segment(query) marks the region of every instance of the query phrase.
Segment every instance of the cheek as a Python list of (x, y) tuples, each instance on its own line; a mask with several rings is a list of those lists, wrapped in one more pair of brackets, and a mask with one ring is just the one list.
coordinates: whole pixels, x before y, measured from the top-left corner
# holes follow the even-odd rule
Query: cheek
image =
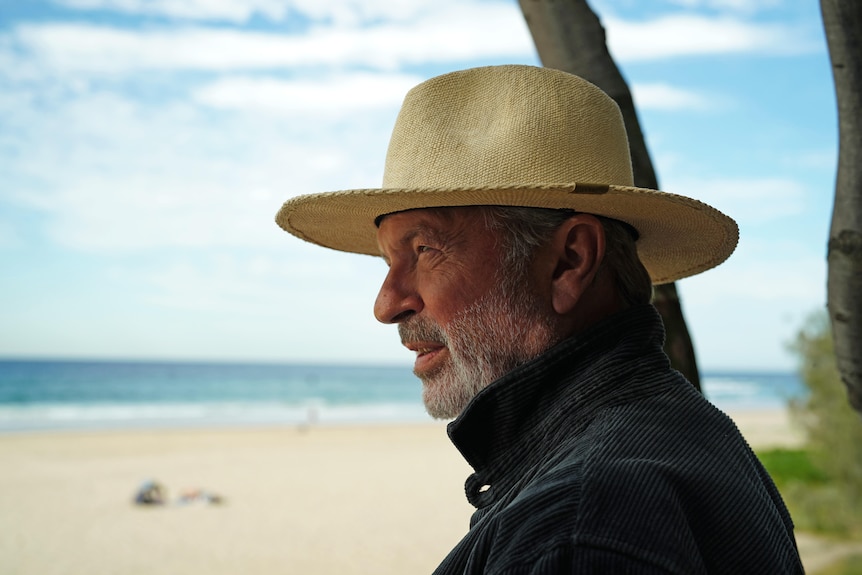
[(460, 274), (438, 279), (433, 285), (428, 285), (427, 293), (423, 297), (426, 306), (439, 322), (447, 325), (451, 319), (472, 305), (487, 294), (494, 286), (494, 270), (479, 269), (479, 274)]
[(417, 282), (428, 314), (441, 324), (447, 324), (456, 316), (485, 296), (495, 288), (500, 272), (500, 256), (493, 237), (483, 235), (478, 237), (472, 237), (448, 251), (444, 251), (443, 256), (436, 265), (420, 270)]
[(438, 285), (430, 286), (423, 297), (427, 311), (431, 315), (441, 324), (448, 324), (450, 320), (462, 310), (470, 304), (473, 297), (468, 287), (461, 283), (452, 283), (446, 282), (446, 285)]

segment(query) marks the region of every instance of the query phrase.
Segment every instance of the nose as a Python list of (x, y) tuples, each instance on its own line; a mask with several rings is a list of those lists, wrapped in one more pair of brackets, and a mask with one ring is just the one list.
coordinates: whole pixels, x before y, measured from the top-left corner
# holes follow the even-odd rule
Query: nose
[(402, 273), (393, 266), (389, 270), (380, 289), (374, 305), (374, 314), (377, 320), (386, 324), (399, 323), (420, 312), (423, 306), (422, 300), (415, 288), (414, 283), (410, 278), (410, 274)]

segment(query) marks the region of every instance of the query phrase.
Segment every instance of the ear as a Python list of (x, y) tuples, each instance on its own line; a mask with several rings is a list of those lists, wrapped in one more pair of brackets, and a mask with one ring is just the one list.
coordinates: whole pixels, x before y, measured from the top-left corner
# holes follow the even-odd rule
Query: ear
[(555, 233), (552, 243), (553, 255), (556, 263), (552, 279), (552, 303), (555, 311), (560, 314), (568, 314), (575, 308), (595, 279), (605, 252), (605, 237), (603, 225), (595, 216), (588, 214), (578, 214), (565, 221)]

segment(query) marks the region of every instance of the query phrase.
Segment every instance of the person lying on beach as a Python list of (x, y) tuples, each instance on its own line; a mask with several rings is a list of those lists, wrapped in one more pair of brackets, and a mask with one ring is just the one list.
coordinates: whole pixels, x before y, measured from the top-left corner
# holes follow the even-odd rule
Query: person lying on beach
[(474, 470), (466, 482), (467, 499), (476, 507), (468, 532), (439, 566), (436, 573), (802, 573), (792, 521), (776, 487), (731, 420), (711, 404), (673, 368), (662, 350), (665, 329), (651, 301), (652, 286), (697, 274), (722, 263), (734, 251), (739, 233), (735, 221), (711, 207), (688, 197), (634, 187), (628, 144), (621, 114), (612, 99), (585, 80), (555, 69), (506, 65), (463, 70), (428, 79), (408, 92), (391, 135), (382, 187), (298, 196), (284, 203), (275, 219), (283, 229), (305, 240), (334, 249), (383, 257), (389, 267), (373, 308), (377, 320), (397, 326), (403, 345), (416, 353), (414, 372), (423, 381), (423, 400), (431, 416), (449, 420), (448, 435)]

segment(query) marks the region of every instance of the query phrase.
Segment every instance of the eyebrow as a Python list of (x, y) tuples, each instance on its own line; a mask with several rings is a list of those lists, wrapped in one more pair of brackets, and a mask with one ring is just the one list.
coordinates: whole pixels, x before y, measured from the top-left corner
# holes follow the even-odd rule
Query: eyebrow
[(432, 241), (443, 243), (446, 239), (446, 235), (441, 233), (439, 229), (431, 226), (421, 221), (416, 227), (408, 232), (399, 240), (399, 244), (403, 245), (411, 242), (418, 237), (425, 237)]

